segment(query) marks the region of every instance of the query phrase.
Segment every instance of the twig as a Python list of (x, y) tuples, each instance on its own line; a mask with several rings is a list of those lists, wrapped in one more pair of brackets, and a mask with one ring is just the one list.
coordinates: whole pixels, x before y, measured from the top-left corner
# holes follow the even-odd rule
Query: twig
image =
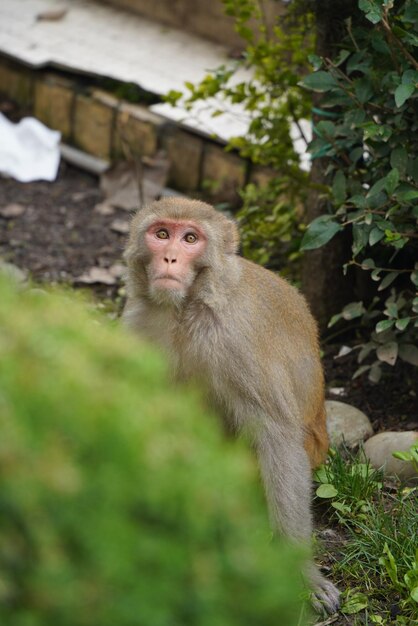
[(418, 72), (418, 63), (415, 59), (405, 47), (403, 44), (394, 33), (389, 24), (387, 20), (387, 16), (382, 18), (382, 24), (387, 33), (388, 37), (395, 43), (405, 56), (415, 68)]

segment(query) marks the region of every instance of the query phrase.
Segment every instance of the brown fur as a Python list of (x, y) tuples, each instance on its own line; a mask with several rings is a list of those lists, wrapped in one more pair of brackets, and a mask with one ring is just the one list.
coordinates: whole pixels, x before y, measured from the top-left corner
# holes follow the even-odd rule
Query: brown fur
[[(310, 510), (310, 470), (324, 459), (328, 445), (325, 417), (323, 374), (319, 354), (317, 327), (301, 294), (282, 278), (236, 255), (239, 239), (235, 223), (200, 201), (177, 199), (163, 199), (138, 212), (133, 221), (125, 257), (128, 265), (128, 298), (124, 314), (125, 323), (160, 345), (169, 356), (179, 379), (198, 379), (206, 386), (214, 403), (233, 427), (248, 432), (253, 439), (257, 453), (274, 526), (293, 539), (308, 540), (312, 529)], [(163, 219), (192, 220), (200, 225), (207, 237), (206, 249), (193, 268), (193, 281), (183, 300), (175, 306), (163, 306), (152, 299), (149, 290), (147, 268), (150, 263), (150, 255), (144, 242), (145, 232), (154, 221)], [(338, 605), (338, 593), (332, 583), (326, 581), (312, 563), (307, 570), (317, 597), (331, 610)]]

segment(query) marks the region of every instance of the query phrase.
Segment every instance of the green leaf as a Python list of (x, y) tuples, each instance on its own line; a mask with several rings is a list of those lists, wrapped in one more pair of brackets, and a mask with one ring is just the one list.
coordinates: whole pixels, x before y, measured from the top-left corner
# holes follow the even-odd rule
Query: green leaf
[(405, 148), (400, 146), (391, 151), (390, 161), (392, 168), (397, 168), (401, 175), (405, 173), (407, 167), (408, 159), (408, 154)]
[(351, 512), (351, 508), (347, 505), (343, 503), (336, 501), (332, 502), (330, 505), (338, 511), (344, 514), (348, 514)]
[(328, 323), (328, 326), (329, 328), (336, 324), (342, 317), (341, 313), (333, 315)]
[(398, 354), (398, 343), (395, 341), (390, 341), (378, 347), (376, 351), (377, 356), (379, 360), (388, 364), (394, 366), (396, 362)]
[(358, 99), (361, 103), (365, 103), (370, 100), (374, 93), (373, 87), (371, 82), (368, 77), (364, 76), (364, 77), (357, 79), (354, 83), (354, 87), (355, 93)]
[(370, 370), (371, 366), (369, 365), (363, 365), (355, 371), (352, 378), (355, 379), (363, 374), (369, 370)]
[(397, 451), (392, 453), (392, 456), (400, 460), (407, 461), (407, 462), (411, 461), (411, 454), (408, 452)]
[(303, 237), (301, 245), (301, 250), (309, 250), (316, 249), (326, 244), (334, 237), (337, 232), (341, 231), (343, 227), (335, 221), (334, 216), (324, 215), (315, 219), (309, 226)]
[(393, 168), (388, 174), (386, 177), (385, 189), (388, 194), (388, 195), (392, 195), (396, 188), (399, 182), (399, 171), (397, 168)]
[(364, 259), (361, 264), (362, 269), (368, 270), (373, 269), (375, 269), (375, 261), (371, 258), (366, 258), (368, 259)]
[(310, 54), (309, 56), (308, 54), (308, 60), (311, 64), (313, 66), (314, 70), (318, 70), (321, 66), (322, 64), (322, 60), (319, 56), (314, 54)]
[(362, 301), (358, 302), (354, 302), (347, 305), (343, 308), (341, 315), (346, 320), (351, 320), (360, 317), (365, 313), (365, 309)]
[(351, 593), (347, 598), (347, 599), (341, 608), (341, 612), (349, 615), (358, 613), (368, 607), (368, 599), (366, 594), (361, 592)]
[(404, 318), (398, 319), (395, 323), (396, 328), (401, 331), (405, 330), (409, 324), (409, 323), (411, 320), (411, 318), (410, 317), (406, 317)]
[(380, 333), (390, 328), (394, 325), (394, 320), (383, 320), (379, 322), (378, 322), (375, 327), (376, 333)]
[(319, 135), (326, 138), (329, 137), (334, 137), (336, 132), (336, 128), (334, 123), (330, 121), (326, 120), (322, 120), (324, 121), (320, 121), (316, 126), (316, 129)]
[(318, 487), (316, 491), (316, 495), (321, 498), (332, 498), (334, 497), (338, 494), (338, 490), (331, 484), (323, 484)]
[(396, 89), (394, 94), (396, 106), (399, 108), (408, 100), (415, 90), (415, 84), (400, 84)]
[(380, 381), (382, 375), (382, 371), (380, 365), (378, 361), (377, 361), (371, 366), (370, 370), (369, 375), (368, 377), (370, 381), (376, 384)]
[(334, 178), (332, 186), (332, 192), (335, 202), (338, 206), (342, 204), (346, 197), (346, 179), (344, 173), (339, 169)]
[(334, 77), (328, 72), (321, 70), (309, 75), (302, 80), (298, 84), (308, 89), (318, 92), (325, 92), (329, 90), (338, 86), (338, 83)]
[(375, 183), (368, 192), (366, 196), (368, 198), (369, 198), (379, 193), (386, 188), (386, 177), (382, 178)]
[(417, 198), (418, 198), (418, 190), (417, 190), (409, 189), (411, 190), (403, 191), (396, 193), (396, 198), (401, 202), (409, 202)]
[(381, 291), (385, 289), (396, 279), (399, 274), (399, 272), (394, 271), (389, 273), (383, 278), (383, 279), (378, 288), (378, 291)]
[(411, 590), (410, 595), (413, 600), (418, 603), (418, 585)]
[(411, 273), (410, 278), (413, 284), (418, 287), (418, 271), (415, 271)]
[(383, 231), (377, 227), (373, 227), (369, 234), (369, 246), (373, 246), (377, 243), (382, 239), (383, 239), (385, 235)]
[(418, 366), (418, 349), (415, 345), (411, 344), (400, 344), (399, 349), (399, 357), (404, 361), (416, 366)]

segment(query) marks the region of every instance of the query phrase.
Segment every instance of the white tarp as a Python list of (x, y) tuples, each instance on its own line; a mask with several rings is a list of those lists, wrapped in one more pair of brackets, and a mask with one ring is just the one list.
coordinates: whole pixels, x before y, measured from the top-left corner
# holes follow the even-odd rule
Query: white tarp
[(56, 179), (60, 160), (59, 146), (61, 135), (58, 131), (51, 130), (34, 118), (28, 117), (21, 120), (18, 124), (14, 124), (0, 113), (0, 173), (10, 176), (21, 182), (28, 182), (36, 180), (52, 181)]

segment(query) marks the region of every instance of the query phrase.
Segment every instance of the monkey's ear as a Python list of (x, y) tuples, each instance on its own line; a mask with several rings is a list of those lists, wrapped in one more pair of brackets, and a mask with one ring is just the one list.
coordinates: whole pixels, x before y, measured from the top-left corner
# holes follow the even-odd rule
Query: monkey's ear
[(231, 220), (227, 220), (225, 225), (224, 232), (224, 249), (226, 254), (236, 254), (238, 250), (239, 246), (240, 240), (238, 229), (235, 223)]

